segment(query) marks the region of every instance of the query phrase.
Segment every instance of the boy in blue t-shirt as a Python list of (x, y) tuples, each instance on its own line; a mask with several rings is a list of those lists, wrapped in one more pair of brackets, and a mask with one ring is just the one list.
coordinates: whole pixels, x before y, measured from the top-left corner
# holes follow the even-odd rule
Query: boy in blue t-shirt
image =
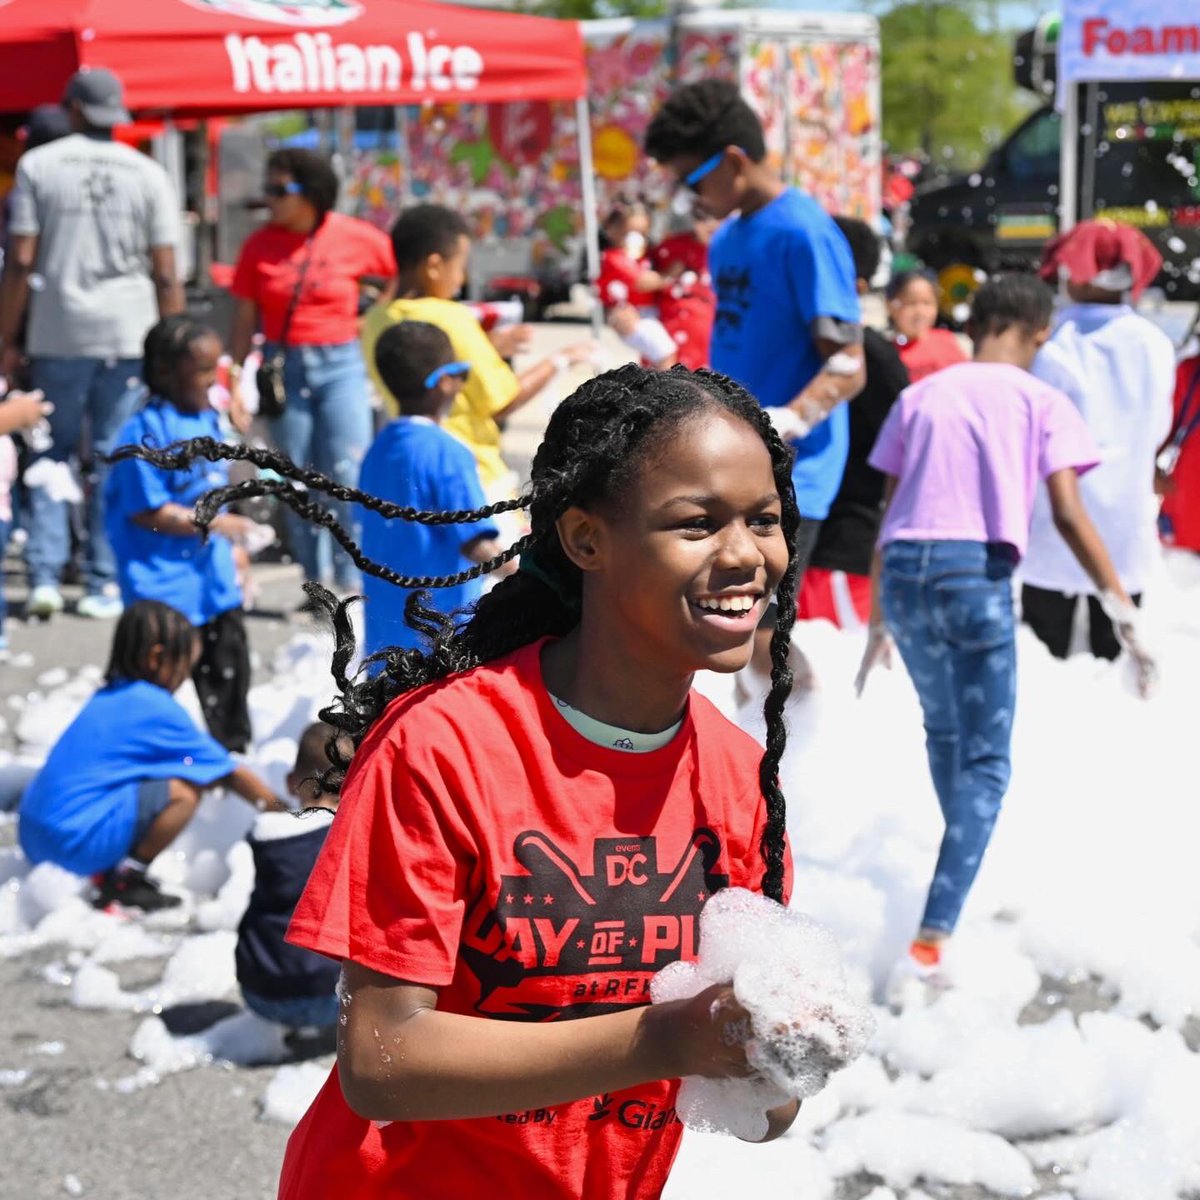
[(264, 811), (282, 808), (266, 783), (198, 728), (172, 695), (188, 677), (199, 652), (197, 632), (183, 613), (157, 601), (140, 600), (125, 609), (118, 622), (104, 685), (93, 695), (59, 739), (21, 799), (18, 822), (19, 845), (31, 863), (52, 862), (79, 875), (94, 875), (97, 905), (152, 910), (178, 905), (178, 898), (161, 893), (146, 873), (150, 862), (174, 840), (194, 815), (203, 789), (221, 784)]
[[(362, 462), (359, 489), (392, 503), (424, 511), (473, 511), (486, 505), (473, 453), (439, 426), (468, 376), (470, 365), (454, 359), (452, 344), (442, 329), (424, 322), (403, 321), (388, 328), (375, 345), (375, 367), (402, 414), (382, 429)], [(501, 552), (498, 527), (489, 519), (437, 526), (387, 519), (359, 507), (363, 552), (403, 576), (450, 576), (495, 557)], [(370, 655), (389, 647), (414, 648), (421, 646), (421, 635), (406, 623), (403, 610), (411, 592), (369, 575), (364, 578), (366, 651)], [(482, 595), (482, 581), (473, 580), (458, 586), (438, 589), (433, 603), (448, 616), (470, 605)]]
[(846, 402), (858, 394), (865, 384), (860, 311), (851, 251), (841, 231), (813, 198), (786, 185), (768, 161), (761, 122), (731, 81), (706, 80), (676, 89), (650, 123), (644, 149), (701, 198), (707, 211), (724, 222), (709, 245), (709, 261), (718, 301), (710, 357), (712, 367), (742, 383), (768, 411), (779, 433), (796, 451), (793, 479), (802, 520), (797, 549), (803, 570), (841, 481), (849, 444)]
[[(122, 597), (126, 606), (140, 599), (156, 599), (181, 611), (200, 632), (201, 653), (192, 676), (210, 733), (229, 750), (244, 751), (252, 739), (247, 697), (252, 678), (243, 612), (243, 597), (234, 560), (234, 546), (254, 536), (258, 527), (246, 517), (223, 512), (210, 523), (208, 538), (203, 538), (193, 522), (193, 506), (205, 493), (228, 483), (228, 465), (199, 459), (186, 469), (166, 470), (142, 459), (117, 456), (105, 484), (105, 526), (116, 558)], [(223, 347), (215, 331), (183, 314), (161, 320), (148, 333), (144, 348), (144, 375), (150, 395), (146, 405), (126, 422), (115, 439), (115, 446), (148, 446), (160, 448), (198, 436), (221, 440), (220, 421), (208, 402)]]

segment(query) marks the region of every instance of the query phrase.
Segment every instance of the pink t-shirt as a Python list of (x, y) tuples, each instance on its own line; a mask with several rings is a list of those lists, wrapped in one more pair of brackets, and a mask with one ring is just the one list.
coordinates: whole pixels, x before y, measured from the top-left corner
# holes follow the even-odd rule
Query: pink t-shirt
[(890, 411), (868, 460), (874, 468), (899, 480), (881, 530), (880, 546), (896, 540), (961, 540), (1008, 543), (1022, 556), (1025, 552), (1037, 482), (1065, 468), (1083, 473), (1099, 463), (1098, 451), (1078, 410), (1063, 393), (1014, 365), (970, 362), (946, 368), (905, 390)]

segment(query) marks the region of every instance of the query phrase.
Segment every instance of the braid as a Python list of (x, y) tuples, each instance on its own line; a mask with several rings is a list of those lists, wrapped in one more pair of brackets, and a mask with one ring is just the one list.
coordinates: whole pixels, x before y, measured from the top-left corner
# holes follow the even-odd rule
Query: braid
[[(357, 504), (388, 519), (399, 519), (430, 525), (465, 523), (528, 507), (528, 496), (502, 501), (478, 510), (424, 511), (392, 504), (359, 489), (342, 484), (314, 470), (297, 465), (277, 451), (245, 444), (228, 444), (212, 438), (200, 437), (161, 448), (144, 445), (124, 445), (106, 457), (109, 464), (133, 457), (150, 462), (164, 470), (186, 469), (198, 458), (214, 461), (244, 461), (300, 483), (307, 489), (323, 493), (338, 501)], [(197, 526), (206, 527), (220, 508), (238, 500), (273, 494), (270, 488), (262, 485), (276, 481), (253, 479), (240, 484), (214, 489), (201, 498), (195, 509)]]

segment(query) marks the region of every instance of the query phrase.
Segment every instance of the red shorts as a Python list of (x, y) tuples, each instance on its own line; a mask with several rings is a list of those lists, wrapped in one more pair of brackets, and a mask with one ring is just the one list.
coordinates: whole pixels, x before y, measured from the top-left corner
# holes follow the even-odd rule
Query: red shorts
[(797, 619), (802, 620), (827, 620), (840, 629), (863, 629), (869, 621), (871, 604), (871, 577), (840, 571), (809, 567), (803, 577), (797, 599)]

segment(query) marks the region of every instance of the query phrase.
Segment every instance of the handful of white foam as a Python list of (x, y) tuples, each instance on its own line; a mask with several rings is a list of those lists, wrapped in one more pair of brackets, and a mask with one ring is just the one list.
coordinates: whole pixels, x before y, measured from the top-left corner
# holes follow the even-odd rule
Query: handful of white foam
[(874, 1030), (868, 1003), (851, 990), (841, 953), (830, 933), (810, 918), (745, 889), (726, 889), (709, 898), (701, 918), (699, 955), (695, 963), (673, 962), (651, 980), (651, 999), (658, 1004), (688, 998), (717, 983), (731, 983), (738, 1001), (751, 1016), (747, 1057), (756, 1074), (746, 1079), (684, 1078), (677, 1103), (678, 1117), (690, 1128), (761, 1141), (768, 1131), (766, 1112), (793, 1098), (803, 1099), (819, 1093), (833, 1073), (848, 1065), (863, 1051)]

